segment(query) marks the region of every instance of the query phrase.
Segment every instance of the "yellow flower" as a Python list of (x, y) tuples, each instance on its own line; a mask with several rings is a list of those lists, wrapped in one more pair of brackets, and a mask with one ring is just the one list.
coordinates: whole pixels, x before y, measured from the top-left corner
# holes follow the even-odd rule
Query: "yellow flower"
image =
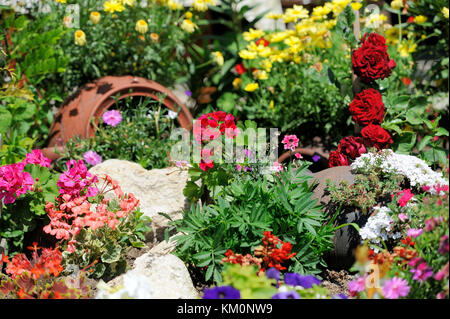
[(141, 19), (142, 20), (137, 21), (136, 25), (135, 30), (142, 34), (145, 34), (148, 30), (148, 25), (146, 21)]
[(258, 83), (253, 83), (255, 82), (251, 83), (250, 83), (245, 86), (244, 90), (248, 92), (253, 92), (259, 88), (259, 87)]
[(285, 13), (284, 16), (283, 20), (285, 23), (294, 22), (295, 22), (300, 19), (308, 18), (309, 16), (308, 10), (304, 8), (300, 5), (294, 5), (293, 8), (288, 8)]
[(447, 7), (443, 7), (441, 11), (441, 12), (447, 20), (448, 18), (449, 20), (449, 8)]
[(266, 71), (262, 70), (261, 70), (256, 69), (256, 70), (252, 72), (253, 77), (259, 80), (264, 80), (268, 79), (268, 73)]
[(275, 101), (271, 100), (269, 106), (270, 109), (273, 109), (274, 107), (274, 102)]
[(154, 33), (151, 33), (150, 36), (150, 40), (151, 38), (152, 42), (158, 42), (160, 38), (158, 34)]
[(238, 89), (241, 85), (242, 84), (242, 80), (239, 78), (235, 78), (232, 83), (234, 89)]
[(331, 11), (331, 7), (327, 6), (318, 6), (313, 8), (312, 16), (318, 17), (322, 17), (328, 15)]
[(181, 25), (181, 28), (187, 32), (189, 33), (193, 33), (195, 30), (196, 26), (192, 21), (188, 19), (184, 19)]
[(266, 59), (265, 59), (260, 62), (260, 66), (267, 72), (270, 72), (272, 67), (272, 62), (270, 60)]
[(417, 44), (412, 41), (408, 40), (409, 41), (403, 41), (400, 46), (397, 47), (397, 51), (398, 51), (401, 57), (407, 57), (411, 54), (410, 53), (416, 52), (415, 51), (417, 47)]
[(136, 1), (137, 0), (121, 0), (122, 4), (127, 5), (131, 7), (133, 7)]
[(420, 16), (416, 16), (414, 20), (416, 22), (414, 23), (421, 24), (427, 21), (427, 17), (426, 17), (422, 15), (418, 15)]
[(194, 10), (202, 12), (206, 11), (208, 8), (207, 4), (214, 5), (215, 5), (215, 0), (194, 0), (193, 2), (193, 6)]
[(280, 19), (284, 16), (283, 15), (282, 13), (267, 13), (264, 17), (267, 19), (273, 19), (275, 20)]
[(183, 8), (183, 7), (180, 3), (170, 0), (169, 0), (167, 5), (170, 9), (174, 11), (178, 10), (182, 10)]
[(384, 21), (387, 21), (387, 16), (386, 16), (383, 14), (373, 13), (367, 17), (366, 26), (369, 27), (374, 28), (378, 28), (382, 25)]
[(86, 43), (86, 37), (85, 33), (81, 30), (77, 30), (74, 34), (75, 44), (79, 46), (84, 46)]
[(257, 30), (250, 28), (248, 32), (244, 32), (243, 34), (243, 38), (247, 41), (249, 42), (253, 40), (258, 39), (264, 36), (265, 32), (261, 30)]
[(391, 3), (391, 8), (395, 10), (398, 10), (403, 7), (403, 0), (393, 0)]
[(101, 16), (99, 12), (95, 11), (93, 11), (92, 13), (91, 11), (90, 17), (90, 21), (94, 24), (98, 24), (100, 22)]
[(362, 6), (363, 5), (359, 2), (353, 2), (352, 1), (351, 6), (353, 10), (358, 11)]
[(66, 0), (56, 0), (57, 3), (65, 3), (68, 1)]
[(187, 19), (191, 19), (193, 16), (192, 12), (188, 11), (188, 13), (187, 11), (185, 15)]
[(212, 52), (213, 58), (213, 60), (217, 65), (222, 66), (224, 62), (224, 59), (222, 53), (218, 51), (214, 51), (216, 52)]
[(104, 6), (104, 11), (106, 12), (113, 13), (117, 11), (117, 12), (121, 12), (125, 10), (125, 8), (122, 3), (118, 0), (109, 0), (111, 1), (106, 1), (103, 6)]
[(247, 50), (243, 50), (239, 52), (239, 56), (243, 59), (249, 60), (254, 59), (257, 57), (257, 52)]

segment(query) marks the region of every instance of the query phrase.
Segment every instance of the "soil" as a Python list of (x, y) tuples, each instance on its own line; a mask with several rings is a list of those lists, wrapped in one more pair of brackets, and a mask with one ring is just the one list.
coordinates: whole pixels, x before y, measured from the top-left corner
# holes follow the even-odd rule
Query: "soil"
[(349, 297), (348, 286), (348, 282), (352, 280), (354, 276), (351, 275), (348, 271), (344, 270), (337, 271), (326, 269), (323, 276), (322, 286), (329, 290), (331, 296), (339, 294), (343, 294)]

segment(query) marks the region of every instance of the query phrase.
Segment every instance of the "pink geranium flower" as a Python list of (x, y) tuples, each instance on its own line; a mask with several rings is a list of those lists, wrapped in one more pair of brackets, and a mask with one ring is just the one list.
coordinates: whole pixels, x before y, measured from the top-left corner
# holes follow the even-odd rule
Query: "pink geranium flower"
[(298, 147), (299, 140), (296, 135), (285, 135), (285, 136), (282, 141), (282, 142), (284, 145), (284, 149), (289, 149), (293, 151), (294, 151), (296, 147)]
[(0, 200), (4, 199), (4, 204), (10, 204), (15, 202), (20, 195), (25, 194), (29, 190), (31, 190), (34, 184), (34, 180), (30, 173), (23, 171), (25, 164), (21, 162), (0, 167)]
[(101, 163), (102, 161), (102, 157), (95, 152), (91, 150), (84, 153), (83, 158), (87, 163), (93, 166), (94, 166)]
[(271, 167), (270, 170), (274, 172), (279, 172), (283, 170), (283, 166), (282, 164), (278, 162), (274, 162)]
[(386, 281), (383, 286), (383, 293), (385, 298), (388, 299), (397, 299), (400, 297), (405, 297), (409, 294), (410, 288), (406, 280), (397, 277), (393, 277), (392, 279)]
[(50, 167), (51, 161), (50, 159), (46, 158), (43, 154), (41, 150), (37, 149), (35, 149), (30, 153), (26, 154), (26, 158), (23, 162), (25, 165), (30, 164), (41, 165), (39, 166), (46, 167)]
[(120, 111), (116, 110), (111, 110), (106, 112), (105, 112), (102, 117), (103, 121), (108, 125), (115, 127), (116, 126), (122, 121), (122, 117)]
[(407, 215), (403, 213), (399, 213), (398, 216), (399, 218), (402, 222), (408, 219), (408, 216)]

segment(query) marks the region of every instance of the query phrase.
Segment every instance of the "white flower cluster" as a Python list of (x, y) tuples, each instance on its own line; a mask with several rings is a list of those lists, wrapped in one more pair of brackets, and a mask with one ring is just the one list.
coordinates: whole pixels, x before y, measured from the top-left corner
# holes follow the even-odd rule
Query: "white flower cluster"
[(448, 180), (442, 177), (442, 174), (434, 171), (422, 160), (414, 156), (409, 155), (397, 154), (390, 150), (385, 150), (383, 154), (369, 153), (363, 154), (354, 161), (351, 165), (352, 170), (357, 170), (362, 169), (366, 170), (376, 166), (386, 173), (393, 173), (405, 176), (409, 181), (412, 186), (422, 186), (426, 185), (431, 186), (430, 194), (436, 191), (431, 187), (438, 184), (442, 186), (449, 185)]
[[(394, 233), (393, 231), (394, 221), (389, 214), (390, 210), (388, 207), (374, 207), (376, 212), (373, 216), (369, 217), (364, 227), (361, 228), (359, 233), (363, 241), (368, 240), (369, 244), (380, 244), (381, 240), (385, 241), (389, 238), (397, 239), (401, 237), (401, 233), (399, 232)], [(376, 250), (376, 247), (371, 247)]]
[(95, 298), (98, 299), (152, 299), (152, 290), (151, 283), (148, 277), (145, 276), (132, 271), (128, 271), (123, 278), (123, 286), (116, 288), (112, 288), (110, 287), (102, 281), (97, 285), (98, 292)]

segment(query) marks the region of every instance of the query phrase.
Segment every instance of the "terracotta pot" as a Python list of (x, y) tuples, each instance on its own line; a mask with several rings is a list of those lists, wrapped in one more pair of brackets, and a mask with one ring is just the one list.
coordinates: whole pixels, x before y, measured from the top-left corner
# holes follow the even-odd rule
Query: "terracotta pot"
[(83, 138), (88, 138), (95, 135), (95, 129), (91, 122), (91, 118), (98, 124), (98, 119), (105, 111), (116, 103), (112, 96), (119, 96), (118, 100), (136, 96), (148, 97), (157, 100), (158, 98), (157, 94), (160, 93), (167, 95), (162, 104), (173, 111), (177, 112), (179, 107), (178, 121), (181, 127), (190, 130), (192, 127), (193, 118), (188, 108), (167, 88), (153, 81), (144, 78), (131, 76), (124, 76), (118, 77), (112, 76), (108, 76), (99, 79), (92, 83), (86, 84), (69, 97), (60, 108), (50, 129), (47, 148), (43, 149), (44, 155), (52, 159), (56, 159), (60, 156), (54, 152), (55, 147), (59, 147), (60, 152), (67, 141), (76, 136)]

